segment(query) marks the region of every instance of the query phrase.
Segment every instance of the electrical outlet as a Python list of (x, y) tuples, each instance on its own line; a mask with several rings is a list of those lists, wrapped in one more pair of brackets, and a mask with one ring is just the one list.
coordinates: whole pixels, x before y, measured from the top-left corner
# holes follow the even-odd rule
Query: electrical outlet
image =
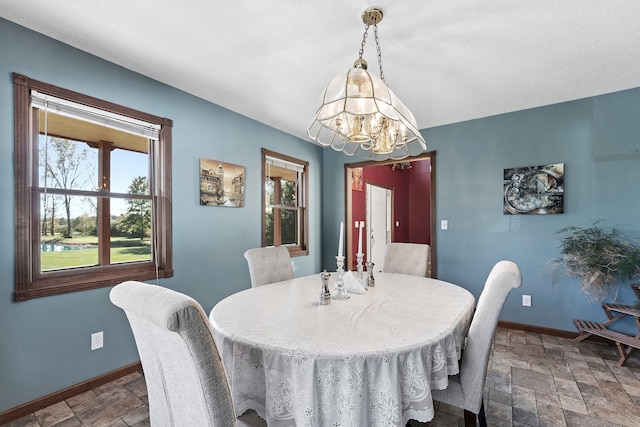
[(532, 302), (531, 301), (531, 296), (529, 295), (523, 295), (522, 298), (522, 305), (526, 307), (531, 307)]
[(103, 342), (103, 331), (91, 334), (91, 351), (102, 348), (104, 343)]

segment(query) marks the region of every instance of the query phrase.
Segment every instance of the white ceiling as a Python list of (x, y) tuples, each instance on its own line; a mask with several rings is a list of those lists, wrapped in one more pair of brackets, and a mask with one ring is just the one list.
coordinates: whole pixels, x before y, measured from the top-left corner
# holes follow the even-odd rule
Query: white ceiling
[[(324, 87), (334, 75), (347, 70), (357, 58), (364, 26), (359, 15), (366, 8), (375, 4), (384, 10), (384, 18), (378, 26), (386, 82), (416, 117), (420, 129), (640, 87), (640, 1), (630, 0), (321, 0), (226, 0), (0, 0), (0, 16), (107, 60), (217, 104), (305, 140)], [(372, 29), (364, 53), (371, 71), (378, 72)]]

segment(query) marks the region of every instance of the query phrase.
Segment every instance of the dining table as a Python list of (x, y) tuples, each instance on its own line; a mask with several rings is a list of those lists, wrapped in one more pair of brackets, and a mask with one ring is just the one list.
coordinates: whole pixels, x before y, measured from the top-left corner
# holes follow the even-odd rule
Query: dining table
[[(331, 299), (329, 304), (321, 304), (322, 276), (316, 274), (244, 290), (228, 296), (214, 306), (209, 316), (217, 346), (227, 373), (237, 416), (252, 408), (271, 426), (404, 426), (411, 419), (426, 423), (434, 417), (434, 406), (430, 390), (447, 388), (448, 377), (459, 373), (459, 361), (475, 306), (475, 298), (470, 292), (454, 284), (432, 278), (388, 273), (375, 273), (375, 287), (365, 288), (364, 293), (348, 293), (349, 299), (341, 300)], [(331, 293), (335, 295), (336, 272), (332, 272), (329, 282)]]

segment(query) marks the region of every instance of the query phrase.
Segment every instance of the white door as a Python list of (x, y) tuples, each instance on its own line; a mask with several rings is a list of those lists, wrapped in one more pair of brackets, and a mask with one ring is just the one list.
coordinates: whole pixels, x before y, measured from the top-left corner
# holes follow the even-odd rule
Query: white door
[(391, 225), (392, 223), (391, 212), (392, 190), (366, 183), (366, 249), (366, 260), (374, 263), (374, 271), (382, 271), (385, 250), (387, 243), (391, 241)]

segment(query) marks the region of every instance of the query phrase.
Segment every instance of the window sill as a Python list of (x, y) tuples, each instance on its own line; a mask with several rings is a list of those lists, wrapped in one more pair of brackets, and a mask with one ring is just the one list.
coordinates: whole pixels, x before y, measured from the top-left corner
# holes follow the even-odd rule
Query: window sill
[[(28, 289), (16, 290), (14, 294), (14, 301), (19, 302), (35, 298), (50, 296), (116, 285), (124, 281), (131, 280), (141, 281), (172, 277), (174, 271), (160, 269), (156, 272), (154, 264), (149, 263), (134, 263), (126, 265), (117, 265), (106, 267), (86, 268), (78, 269), (77, 272), (67, 270), (58, 272), (46, 273), (35, 282), (29, 284)], [(87, 273), (92, 278), (87, 281)]]
[(300, 247), (288, 247), (289, 252), (291, 257), (307, 256), (309, 253), (309, 251)]

